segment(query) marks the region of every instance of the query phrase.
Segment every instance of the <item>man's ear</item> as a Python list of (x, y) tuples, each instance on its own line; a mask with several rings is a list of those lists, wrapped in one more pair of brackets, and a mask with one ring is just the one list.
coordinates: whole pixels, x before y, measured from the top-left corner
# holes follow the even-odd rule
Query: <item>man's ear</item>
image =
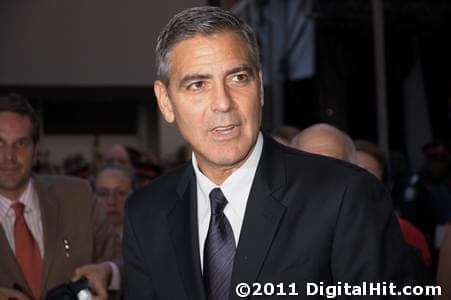
[(154, 82), (154, 92), (156, 96), (159, 108), (165, 119), (168, 123), (173, 123), (175, 119), (175, 115), (173, 109), (173, 108), (168, 92), (166, 85), (162, 82), (162, 81), (158, 80)]
[(262, 73), (263, 72), (259, 71), (260, 90), (260, 99), (261, 105), (263, 108), (264, 104), (264, 89), (263, 82)]

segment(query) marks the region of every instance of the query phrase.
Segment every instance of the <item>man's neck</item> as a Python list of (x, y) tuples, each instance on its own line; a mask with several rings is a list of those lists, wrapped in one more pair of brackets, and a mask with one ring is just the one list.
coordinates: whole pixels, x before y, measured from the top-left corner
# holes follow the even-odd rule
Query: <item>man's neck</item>
[(241, 163), (240, 165), (227, 168), (228, 167), (220, 168), (206, 168), (199, 165), (199, 170), (208, 178), (214, 183), (217, 185), (221, 185), (227, 178), (241, 166)]
[(209, 163), (209, 162), (201, 157), (196, 155), (197, 164), (200, 171), (208, 178), (217, 185), (221, 185), (230, 175), (236, 171), (247, 161), (254, 150), (256, 144), (254, 144), (244, 158), (231, 165), (218, 165)]
[(214, 164), (210, 162), (204, 157), (194, 151), (193, 152), (193, 163), (196, 163), (198, 168), (201, 173), (207, 177), (210, 181), (219, 186), (224, 183), (224, 181), (246, 163), (250, 158), (254, 152), (259, 141), (260, 133), (259, 134), (253, 145), (249, 150), (245, 157), (231, 165), (222, 165)]
[(27, 188), (28, 182), (25, 185), (17, 189), (11, 190), (0, 189), (0, 194), (1, 195), (9, 200), (13, 202), (19, 201), (19, 200)]

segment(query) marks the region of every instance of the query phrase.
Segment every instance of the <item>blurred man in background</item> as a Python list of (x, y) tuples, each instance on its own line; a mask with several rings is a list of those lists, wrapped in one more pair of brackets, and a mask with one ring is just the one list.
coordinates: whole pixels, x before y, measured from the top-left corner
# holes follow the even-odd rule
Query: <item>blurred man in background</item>
[[(356, 154), (356, 164), (365, 169), (375, 176), (388, 187), (388, 164), (384, 152), (375, 144), (366, 140), (355, 140)], [(430, 269), (431, 265), (431, 257), (429, 245), (423, 233), (411, 223), (397, 214), (398, 219), (403, 236), (407, 243), (419, 250), (422, 256), (425, 267)], [(395, 210), (399, 210), (396, 206)]]
[(437, 264), (438, 258), (438, 251), (446, 235), (446, 228), (448, 223), (451, 223), (451, 153), (449, 144), (445, 141), (436, 140), (429, 143), (423, 146), (422, 150), (424, 157), (424, 161), (420, 171), (411, 175), (404, 181), (401, 194), (400, 209), (401, 215), (419, 228), (425, 235), (427, 239), (432, 246), (432, 256), (433, 266)]
[(121, 165), (133, 171), (132, 159), (131, 158), (129, 152), (125, 146), (121, 144), (115, 144), (109, 148), (106, 152), (104, 158), (105, 164), (112, 165)]
[(272, 130), (270, 134), (275, 140), (284, 145), (289, 145), (294, 137), (300, 132), (297, 128), (290, 126), (284, 125), (286, 126), (281, 126)]
[(337, 128), (328, 124), (323, 123), (319, 123), (304, 129), (293, 138), (291, 142), (291, 146), (299, 150), (331, 157), (354, 163), (355, 159), (355, 148), (352, 140), (348, 135)]
[(107, 299), (107, 287), (115, 289), (119, 288), (120, 278), (119, 270), (121, 253), (120, 248), (120, 240), (100, 206), (94, 199), (88, 183), (78, 179), (60, 176), (33, 175), (31, 171), (36, 148), (40, 135), (40, 126), (36, 113), (26, 99), (15, 94), (0, 98), (0, 224), (0, 299), (43, 299), (47, 291), (61, 284), (72, 280), (77, 281), (83, 277), (87, 278), (96, 296), (94, 299)]
[(133, 176), (130, 170), (121, 165), (105, 165), (99, 172), (95, 180), (95, 195), (104, 208), (111, 222), (115, 228), (117, 233), (122, 237), (124, 206), (126, 201), (134, 186), (133, 183)]

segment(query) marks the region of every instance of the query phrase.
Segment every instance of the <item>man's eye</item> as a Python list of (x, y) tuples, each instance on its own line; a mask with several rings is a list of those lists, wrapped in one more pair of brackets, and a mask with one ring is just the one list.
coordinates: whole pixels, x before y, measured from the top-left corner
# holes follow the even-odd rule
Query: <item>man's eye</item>
[(29, 146), (31, 142), (29, 140), (23, 139), (25, 140), (21, 140), (16, 143), (16, 147), (19, 148), (23, 148), (28, 146), (28, 144)]
[(129, 192), (127, 191), (122, 190), (118, 190), (117, 193), (120, 198), (126, 198), (129, 194)]
[(248, 81), (249, 77), (248, 75), (243, 73), (239, 73), (239, 74), (234, 75), (233, 80), (239, 82)]
[(197, 90), (201, 89), (204, 85), (204, 82), (200, 81), (195, 82), (191, 83), (188, 87), (189, 90)]
[(101, 189), (99, 189), (95, 191), (95, 193), (98, 197), (103, 198), (104, 198), (108, 197), (109, 191), (107, 190)]

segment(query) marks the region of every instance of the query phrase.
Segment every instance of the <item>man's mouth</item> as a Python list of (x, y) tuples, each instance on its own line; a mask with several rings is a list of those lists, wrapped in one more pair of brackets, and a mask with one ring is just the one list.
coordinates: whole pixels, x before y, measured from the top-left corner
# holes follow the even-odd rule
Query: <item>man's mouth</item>
[(5, 172), (9, 173), (16, 172), (20, 170), (20, 167), (1, 167), (0, 165), (0, 172)]
[(236, 127), (236, 125), (232, 124), (231, 125), (223, 126), (218, 126), (212, 129), (214, 130), (211, 130), (215, 133), (220, 134), (227, 134), (233, 131)]

